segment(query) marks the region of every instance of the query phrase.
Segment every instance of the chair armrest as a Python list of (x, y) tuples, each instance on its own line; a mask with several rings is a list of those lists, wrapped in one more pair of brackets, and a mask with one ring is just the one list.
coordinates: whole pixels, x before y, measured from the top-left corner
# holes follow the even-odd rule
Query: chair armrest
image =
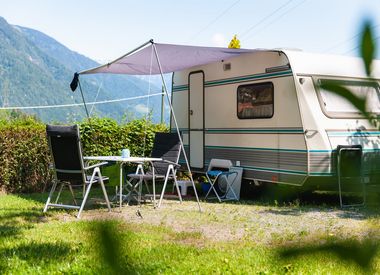
[(84, 167), (84, 170), (87, 170), (95, 168), (101, 166), (108, 164), (108, 162), (100, 162), (102, 163), (98, 163), (90, 166)]
[(237, 174), (237, 172), (235, 171), (226, 171), (214, 170), (210, 170), (212, 171), (207, 171), (207, 173), (206, 174), (213, 177), (217, 177), (221, 175), (226, 175)]
[(182, 166), (177, 163), (170, 161), (166, 160), (163, 160), (159, 162), (163, 162), (171, 164), (177, 167), (181, 167)]

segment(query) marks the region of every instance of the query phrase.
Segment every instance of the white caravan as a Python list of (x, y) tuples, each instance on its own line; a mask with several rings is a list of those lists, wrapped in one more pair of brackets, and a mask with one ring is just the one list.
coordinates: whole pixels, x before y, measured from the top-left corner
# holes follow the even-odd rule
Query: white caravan
[(380, 131), (361, 116), (350, 103), (337, 95), (319, 88), (318, 84), (326, 80), (334, 80), (347, 87), (359, 95), (367, 96), (367, 105), (373, 114), (380, 116), (380, 61), (373, 62), (373, 81), (367, 80), (361, 59), (341, 56), (310, 54), (299, 51), (281, 50), (258, 50), (225, 60), (173, 73), (172, 101), (189, 159), (191, 168), (195, 171), (205, 170), (212, 158), (229, 159), (235, 164), (244, 168), (243, 178), (251, 180), (315, 187), (321, 184), (327, 184), (332, 188), (337, 188), (337, 145), (354, 146), (361, 145), (362, 155), (361, 159), (362, 173), (366, 182), (375, 182), (379, 180), (380, 168)]

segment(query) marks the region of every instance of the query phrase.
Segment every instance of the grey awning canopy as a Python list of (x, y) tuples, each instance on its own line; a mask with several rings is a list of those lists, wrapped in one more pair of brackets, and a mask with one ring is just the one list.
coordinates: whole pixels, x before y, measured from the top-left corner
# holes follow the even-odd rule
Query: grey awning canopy
[[(163, 74), (179, 71), (189, 68), (210, 63), (229, 59), (238, 55), (255, 51), (247, 49), (235, 49), (211, 47), (188, 46), (167, 44), (157, 44), (151, 40), (128, 53), (113, 61), (104, 65), (94, 68), (82, 71), (74, 74), (74, 78), (70, 85), (72, 91), (75, 91), (79, 83), (79, 74), (109, 73), (114, 74), (147, 75), (160, 74), (165, 94), (172, 113), (172, 120), (177, 132), (181, 145), (182, 154), (183, 154), (198, 204), (199, 210), (202, 211), (193, 179), (189, 162), (186, 154), (171, 100), (164, 79)], [(85, 108), (86, 106), (81, 86), (79, 84)], [(89, 115), (86, 108), (87, 115)]]
[[(178, 71), (196, 66), (224, 60), (246, 53), (256, 51), (251, 49), (236, 49), (213, 47), (190, 46), (169, 44), (161, 44), (155, 43), (151, 40), (138, 48), (123, 56), (111, 62), (101, 66), (79, 72), (79, 74), (110, 73), (116, 74), (145, 75), (167, 73)], [(154, 50), (153, 45), (155, 46), (162, 68), (161, 72), (157, 60), (154, 56)]]

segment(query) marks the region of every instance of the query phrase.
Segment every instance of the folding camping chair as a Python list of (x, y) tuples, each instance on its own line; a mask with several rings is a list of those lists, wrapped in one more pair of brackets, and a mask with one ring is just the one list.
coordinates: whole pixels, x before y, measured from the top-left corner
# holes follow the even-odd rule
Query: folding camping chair
[[(146, 183), (153, 180), (164, 181), (163, 187), (158, 206), (160, 208), (168, 180), (170, 179), (174, 180), (180, 202), (183, 202), (176, 177), (177, 170), (180, 166), (178, 163), (180, 155), (181, 149), (180, 141), (177, 133), (156, 133), (155, 136), (151, 157), (154, 158), (161, 158), (163, 161), (154, 161), (148, 171), (144, 172), (142, 165), (140, 163), (135, 173), (127, 175), (130, 179), (132, 189), (130, 193), (135, 193), (137, 196), (137, 201), (140, 202), (142, 193), (142, 187), (144, 181)], [(153, 185), (154, 194), (155, 192), (155, 185)], [(132, 196), (129, 196), (128, 201), (130, 200)], [(154, 202), (155, 205), (155, 198), (153, 198)]]
[[(362, 174), (362, 162), (363, 150), (361, 145), (338, 145), (336, 150), (337, 154), (337, 170), (338, 186), (340, 205), (342, 208), (345, 207), (362, 206), (366, 204), (366, 186)], [(345, 204), (343, 200), (343, 185), (348, 185), (349, 189), (356, 189), (360, 184), (363, 201), (361, 203), (353, 204)], [(356, 190), (348, 190), (351, 191), (358, 191)]]
[[(230, 171), (230, 168), (233, 166), (231, 160), (219, 159), (211, 159), (206, 175), (207, 179), (210, 184), (210, 188), (206, 194), (204, 199), (207, 199), (212, 190), (215, 194), (215, 195), (219, 202), (231, 200), (240, 200), (232, 187), (238, 178), (238, 171)], [(229, 196), (230, 193), (233, 196)]]
[[(87, 200), (91, 188), (94, 183), (100, 183), (108, 209), (111, 210), (111, 209), (104, 183), (108, 178), (102, 176), (99, 167), (108, 163), (104, 162), (89, 166), (84, 165), (80, 141), (79, 130), (78, 125), (70, 126), (57, 126), (47, 125), (46, 129), (48, 141), (51, 153), (53, 157), (54, 182), (45, 205), (43, 212), (47, 211), (49, 207), (53, 207), (71, 209), (78, 209), (77, 219), (79, 218)], [(64, 185), (68, 187), (73, 198), (74, 205), (62, 204), (58, 203)], [(76, 186), (83, 186), (84, 194), (83, 200), (80, 206), (78, 206), (74, 196), (73, 187)], [(58, 184), (60, 184), (56, 198), (54, 203), (49, 202), (51, 201)], [(91, 176), (87, 175), (87, 173), (92, 170)]]

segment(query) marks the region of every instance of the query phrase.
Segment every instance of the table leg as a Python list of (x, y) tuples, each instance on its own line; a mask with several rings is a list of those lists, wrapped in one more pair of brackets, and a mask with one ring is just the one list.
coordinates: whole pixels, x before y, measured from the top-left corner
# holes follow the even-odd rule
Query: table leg
[(122, 210), (122, 199), (123, 183), (123, 163), (120, 163), (120, 178), (119, 195), (119, 203), (120, 213)]
[(150, 164), (152, 168), (152, 174), (153, 180), (152, 178), (153, 190), (153, 205), (155, 209), (156, 207), (156, 199), (155, 184), (155, 174), (154, 167), (152, 162), (150, 162)]

